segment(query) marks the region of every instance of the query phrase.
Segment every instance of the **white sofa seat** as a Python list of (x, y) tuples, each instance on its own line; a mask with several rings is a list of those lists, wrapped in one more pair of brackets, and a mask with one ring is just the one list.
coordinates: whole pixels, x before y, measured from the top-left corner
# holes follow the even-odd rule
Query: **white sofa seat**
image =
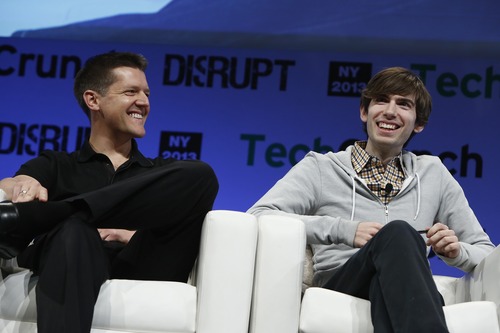
[[(180, 333), (244, 333), (248, 331), (253, 282), (253, 277), (258, 228), (256, 218), (246, 213), (230, 211), (211, 211), (207, 215), (204, 223), (200, 248), (200, 254), (190, 283), (155, 281), (121, 280), (116, 279), (106, 281), (101, 288), (95, 308), (92, 329), (92, 333), (145, 332)], [(36, 279), (29, 270), (19, 270), (0, 281), (0, 333), (27, 333), (36, 332), (36, 312), (35, 291)]]

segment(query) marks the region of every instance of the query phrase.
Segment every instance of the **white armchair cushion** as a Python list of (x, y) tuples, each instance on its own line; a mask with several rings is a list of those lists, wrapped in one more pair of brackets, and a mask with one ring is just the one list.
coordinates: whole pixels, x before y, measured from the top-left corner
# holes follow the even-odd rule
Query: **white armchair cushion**
[(446, 320), (450, 333), (463, 333), (480, 332), (497, 333), (500, 331), (498, 321), (496, 315), (496, 308), (495, 303), (487, 301), (473, 301), (446, 306), (443, 308)]
[(322, 288), (312, 287), (307, 289), (302, 300), (302, 304), (300, 318), (300, 333), (366, 333), (373, 332), (373, 327), (371, 322), (370, 305), (369, 301), (338, 292)]
[[(370, 305), (369, 301), (334, 291), (321, 288), (308, 288), (303, 298), (300, 319), (300, 333), (370, 333), (374, 331), (371, 321)], [(496, 305), (492, 302), (468, 302), (443, 307), (447, 324), (451, 333), (465, 333), (478, 332), (499, 333), (498, 322), (496, 315)]]
[[(196, 287), (184, 283), (174, 282), (150, 281), (116, 280), (107, 280), (102, 287), (94, 311), (93, 327), (118, 331), (151, 332), (195, 332), (196, 314)], [(0, 285), (0, 332), (11, 332), (6, 327), (10, 319), (19, 325), (26, 325), (26, 329), (19, 332), (28, 331), (28, 327), (36, 328), (35, 279), (31, 279), (32, 273), (26, 270), (8, 276)]]
[(153, 332), (161, 327), (168, 332), (195, 332), (197, 298), (196, 287), (185, 283), (156, 281), (122, 280), (107, 280), (102, 287), (94, 311), (93, 328), (111, 328), (120, 330)]

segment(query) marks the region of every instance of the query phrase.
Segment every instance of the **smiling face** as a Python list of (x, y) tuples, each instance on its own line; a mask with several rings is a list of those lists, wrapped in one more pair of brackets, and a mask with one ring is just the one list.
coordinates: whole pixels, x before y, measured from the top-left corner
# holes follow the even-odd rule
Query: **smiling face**
[(150, 92), (145, 73), (139, 69), (128, 67), (119, 67), (112, 70), (115, 79), (103, 95), (91, 90), (86, 91), (84, 95), (91, 113), (92, 127), (93, 134), (103, 135), (112, 140), (116, 139), (121, 141), (128, 140), (132, 138), (139, 138), (145, 136), (145, 123), (150, 111), (149, 96)]
[(365, 123), (368, 136), (368, 140), (366, 148), (367, 152), (379, 158), (383, 161), (399, 154), (405, 144), (413, 133), (420, 133), (425, 127), (416, 123), (417, 117), (414, 96), (389, 95), (387, 96), (380, 96), (373, 99), (369, 102), (368, 111), (361, 105), (360, 112), (361, 120)]
[(368, 136), (366, 150), (371, 154), (376, 156), (384, 162), (399, 154), (413, 134), (421, 132), (428, 121), (432, 107), (431, 97), (424, 84), (416, 74), (403, 67), (389, 67), (379, 72), (372, 77), (363, 91), (360, 102), (360, 117), (364, 124), (364, 128)]

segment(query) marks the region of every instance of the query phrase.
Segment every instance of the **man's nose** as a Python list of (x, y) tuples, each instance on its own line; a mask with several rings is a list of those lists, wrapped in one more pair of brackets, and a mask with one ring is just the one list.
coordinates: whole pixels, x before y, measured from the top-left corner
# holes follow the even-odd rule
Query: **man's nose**
[(143, 93), (141, 93), (138, 97), (136, 103), (142, 105), (149, 106), (149, 98), (147, 94)]
[(396, 101), (392, 101), (388, 103), (384, 111), (385, 114), (389, 116), (395, 116), (397, 113), (397, 106), (395, 102)]

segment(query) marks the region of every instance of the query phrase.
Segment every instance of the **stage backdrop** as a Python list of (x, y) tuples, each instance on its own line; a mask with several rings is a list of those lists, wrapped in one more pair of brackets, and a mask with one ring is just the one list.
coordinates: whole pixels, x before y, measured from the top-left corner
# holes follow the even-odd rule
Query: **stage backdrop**
[[(3, 104), (0, 113), (0, 177), (11, 176), (23, 162), (34, 157), (43, 149), (70, 150), (78, 148), (88, 133), (88, 121), (75, 102), (72, 91), (73, 77), (86, 59), (95, 54), (113, 50), (140, 52), (151, 61), (147, 73), (151, 90), (152, 111), (148, 120), (146, 137), (138, 141), (145, 155), (201, 159), (212, 165), (219, 177), (220, 191), (214, 208), (245, 211), (310, 150), (323, 151), (337, 151), (356, 140), (365, 138), (359, 117), (359, 94), (372, 74), (385, 67), (405, 66), (420, 74), (433, 96), (434, 106), (429, 124), (423, 132), (415, 137), (407, 148), (412, 151), (425, 152), (440, 156), (450, 171), (462, 185), (472, 207), (495, 244), (500, 241), (496, 202), (500, 173), (494, 169), (498, 163), (496, 143), (500, 140), (500, 63), (498, 59), (441, 57), (354, 53), (247, 50), (243, 49), (174, 47), (166, 45), (57, 41), (33, 39), (1, 38), (0, 43), (0, 96)], [(460, 276), (461, 271), (447, 269), (438, 259), (432, 259), (434, 273)]]

